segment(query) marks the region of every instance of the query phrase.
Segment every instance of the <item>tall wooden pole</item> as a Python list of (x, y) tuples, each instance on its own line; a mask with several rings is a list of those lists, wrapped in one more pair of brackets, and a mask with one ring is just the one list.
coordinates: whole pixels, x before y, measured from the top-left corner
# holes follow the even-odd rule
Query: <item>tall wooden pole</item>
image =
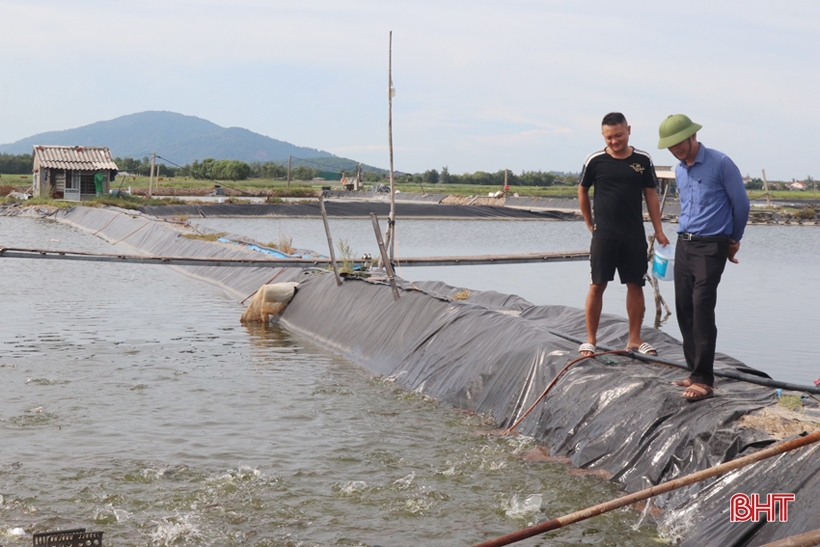
[(156, 161), (156, 154), (155, 151), (152, 155), (151, 165), (149, 179), (149, 186), (148, 193), (149, 197), (152, 197), (152, 193), (154, 176), (154, 172)]
[(389, 32), (389, 62), (388, 81), (389, 85), (388, 92), (389, 117), (388, 122), (389, 152), (389, 170), (390, 192), (390, 211), (388, 221), (387, 237), (388, 243), (389, 257), (392, 262), (394, 257), (395, 243), (395, 198), (394, 175), (393, 143), (392, 132), (392, 99), (395, 94), (392, 78), (392, 31)]
[(769, 191), (765, 172), (765, 169), (762, 170), (763, 181), (764, 193), (766, 197), (767, 201), (767, 208), (771, 209), (771, 204)]
[(292, 156), (289, 156), (288, 164), (287, 179), (287, 187), (290, 188), (291, 174)]

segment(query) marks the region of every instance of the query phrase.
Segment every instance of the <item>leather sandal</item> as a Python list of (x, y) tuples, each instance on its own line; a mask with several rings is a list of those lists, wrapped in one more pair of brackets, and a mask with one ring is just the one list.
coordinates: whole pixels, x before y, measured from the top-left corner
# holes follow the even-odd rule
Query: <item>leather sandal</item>
[(712, 387), (705, 384), (694, 383), (686, 389), (681, 396), (689, 402), (694, 402), (713, 397), (714, 391)]

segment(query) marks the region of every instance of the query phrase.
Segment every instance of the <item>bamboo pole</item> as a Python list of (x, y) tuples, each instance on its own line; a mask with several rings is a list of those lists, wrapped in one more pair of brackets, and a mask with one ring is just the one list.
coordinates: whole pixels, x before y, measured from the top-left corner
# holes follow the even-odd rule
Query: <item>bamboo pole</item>
[(814, 547), (820, 545), (820, 529), (798, 535), (789, 537), (770, 543), (766, 544), (760, 547)]
[(651, 487), (647, 489), (578, 511), (489, 541), (474, 545), (473, 547), (498, 547), (507, 545), (593, 517), (671, 491), (702, 481), (777, 455), (820, 441), (820, 430), (811, 434), (791, 440), (740, 458)]
[[(117, 254), (89, 253), (70, 251), (0, 247), (0, 258), (27, 258), (50, 259), (147, 264), (181, 265), (236, 266), (279, 266), (294, 267), (325, 266), (330, 264), (331, 260), (327, 258), (268, 258), (260, 259), (166, 256), (152, 256)], [(567, 252), (490, 255), (397, 258), (405, 267), (418, 266), (424, 267), (433, 266), (457, 266), (534, 263), (578, 261), (590, 259), (588, 251), (571, 251)]]
[(392, 261), (395, 255), (395, 197), (394, 174), (393, 136), (392, 131), (392, 99), (395, 94), (392, 78), (392, 31), (389, 32), (389, 40), (388, 95), (388, 104), (389, 108), (388, 119), (389, 161), (390, 201), (390, 211), (388, 219), (387, 237), (389, 252), (389, 259)]
[(332, 265), (337, 285), (338, 286), (342, 286), (342, 281), (340, 277), (338, 269), (330, 231), (323, 198), (320, 194), (319, 198), (319, 202), (328, 243)]
[[(654, 324), (655, 328), (659, 327), (662, 321), (661, 317), (662, 311), (662, 306), (666, 312), (664, 320), (671, 315), (671, 311), (660, 292), (658, 280), (647, 271), (646, 277), (653, 288), (656, 312), (655, 320)], [(660, 204), (660, 216), (662, 217), (663, 212), (671, 184), (667, 181)], [(654, 237), (650, 237), (649, 257), (653, 257), (654, 241)]]
[(371, 218), (378, 246), (384, 266), (386, 272), (391, 286), (394, 298), (394, 301), (399, 299), (400, 297), (395, 280), (394, 274), (391, 263), (388, 257), (382, 237), (377, 217), (375, 213), (371, 213)]

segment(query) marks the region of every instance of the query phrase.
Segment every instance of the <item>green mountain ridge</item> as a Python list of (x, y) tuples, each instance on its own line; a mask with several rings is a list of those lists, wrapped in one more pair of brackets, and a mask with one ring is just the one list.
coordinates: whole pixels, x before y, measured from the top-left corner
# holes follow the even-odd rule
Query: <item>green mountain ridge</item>
[[(142, 159), (155, 152), (168, 163), (183, 165), (210, 158), (244, 161), (248, 163), (259, 162), (273, 162), (286, 165), (289, 157), (293, 157), (292, 166), (304, 165), (326, 171), (354, 171), (358, 162), (317, 149), (298, 146), (237, 127), (226, 128), (201, 118), (165, 111), (147, 111), (128, 115), (71, 129), (41, 133), (7, 144), (0, 144), (0, 153), (17, 154), (32, 153), (34, 145), (101, 146), (108, 146), (114, 157)], [(363, 170), (381, 172), (385, 170), (370, 166), (362, 165)]]

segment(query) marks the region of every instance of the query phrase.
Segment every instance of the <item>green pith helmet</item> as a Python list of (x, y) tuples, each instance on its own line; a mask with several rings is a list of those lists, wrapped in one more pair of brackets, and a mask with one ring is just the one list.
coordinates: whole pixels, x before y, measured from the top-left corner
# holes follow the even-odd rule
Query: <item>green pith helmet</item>
[(693, 122), (688, 116), (681, 114), (669, 115), (660, 125), (659, 130), (659, 138), (658, 149), (665, 149), (680, 143), (692, 136), (700, 130), (702, 126)]

